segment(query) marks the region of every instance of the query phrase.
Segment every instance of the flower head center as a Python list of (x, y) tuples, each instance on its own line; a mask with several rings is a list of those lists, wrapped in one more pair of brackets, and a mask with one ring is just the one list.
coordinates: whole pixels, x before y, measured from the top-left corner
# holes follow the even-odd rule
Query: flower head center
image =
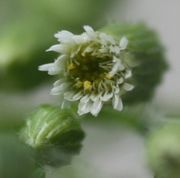
[[(102, 58), (94, 57), (96, 56), (91, 56), (87, 55), (89, 56), (84, 56), (80, 58), (76, 57), (72, 61), (69, 65), (67, 65), (68, 74), (72, 80), (76, 81), (78, 87), (84, 87), (84, 90), (89, 91), (91, 91), (93, 83), (95, 83), (104, 79), (106, 76), (108, 72), (108, 70), (110, 66), (110, 62), (113, 60), (108, 57)], [(82, 84), (80, 85), (81, 82), (84, 85), (82, 86)], [(109, 62), (109, 67), (108, 65), (106, 66)]]
[(89, 112), (96, 116), (100, 111), (104, 103), (112, 100), (113, 105), (114, 109), (121, 111), (123, 107), (121, 97), (125, 92), (133, 89), (133, 85), (126, 83), (131, 76), (131, 70), (128, 63), (126, 59), (126, 48), (128, 44), (128, 41), (126, 37), (122, 37), (119, 41), (113, 38), (113, 36), (107, 34), (102, 32), (94, 31), (90, 26), (84, 26), (85, 32), (80, 35), (75, 35), (67, 31), (61, 31), (54, 35), (57, 37), (60, 44), (54, 45), (47, 51), (55, 51), (61, 54), (60, 55), (57, 60), (54, 61), (54, 63), (47, 64), (40, 66), (40, 70), (44, 71), (48, 71), (49, 75), (59, 75), (59, 80), (54, 83), (54, 86), (51, 92), (54, 95), (61, 95), (63, 99), (62, 103), (62, 107), (64, 106), (64, 102), (67, 101), (71, 102), (74, 101), (79, 101), (78, 109), (78, 113), (81, 115)]

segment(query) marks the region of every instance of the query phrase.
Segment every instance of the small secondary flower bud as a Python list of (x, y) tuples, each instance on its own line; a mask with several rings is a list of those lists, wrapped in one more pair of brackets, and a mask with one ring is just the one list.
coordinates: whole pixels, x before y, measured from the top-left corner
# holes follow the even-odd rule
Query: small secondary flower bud
[(41, 163), (56, 166), (67, 164), (70, 162), (73, 155), (79, 153), (81, 146), (81, 142), (84, 137), (84, 133), (81, 128), (79, 123), (72, 111), (68, 109), (64, 109), (62, 110), (57, 107), (47, 105), (42, 106), (27, 119), (26, 125), (21, 132), (21, 136), (24, 141), (25, 142), (32, 147), (37, 151), (37, 155)]
[(177, 123), (169, 123), (170, 121), (167, 123), (161, 128), (151, 134), (148, 141), (147, 145), (149, 161), (152, 168), (157, 176), (157, 178), (178, 178), (180, 174), (180, 124), (178, 119)]

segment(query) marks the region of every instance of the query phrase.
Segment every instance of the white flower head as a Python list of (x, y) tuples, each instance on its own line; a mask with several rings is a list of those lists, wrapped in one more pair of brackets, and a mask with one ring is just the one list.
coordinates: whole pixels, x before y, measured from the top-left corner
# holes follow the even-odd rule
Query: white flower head
[(89, 26), (84, 26), (85, 32), (79, 35), (75, 35), (70, 32), (64, 30), (59, 32), (54, 35), (58, 40), (59, 44), (54, 45), (46, 51), (54, 51), (59, 53), (59, 57), (52, 63), (43, 65), (38, 68), (42, 71), (47, 71), (49, 75), (58, 75), (59, 80), (54, 83), (54, 86), (51, 91), (51, 95), (59, 95), (63, 98), (63, 102), (78, 102), (78, 114), (81, 115), (88, 113), (90, 113), (96, 117), (102, 108), (103, 104), (112, 101), (113, 108), (119, 111), (123, 110), (123, 106), (121, 98), (122, 94), (129, 91), (133, 89), (133, 85), (127, 82), (132, 74), (131, 69), (123, 57), (127, 50), (128, 43), (128, 39), (124, 36), (118, 41), (112, 36), (102, 32), (95, 31)]

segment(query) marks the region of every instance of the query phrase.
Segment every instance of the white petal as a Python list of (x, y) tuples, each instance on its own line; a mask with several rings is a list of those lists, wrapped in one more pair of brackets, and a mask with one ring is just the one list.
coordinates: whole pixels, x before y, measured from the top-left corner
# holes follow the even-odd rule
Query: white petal
[(134, 86), (132, 84), (126, 83), (123, 85), (124, 90), (129, 91), (133, 90), (134, 88)]
[(100, 92), (100, 94), (96, 95), (98, 94), (94, 95), (96, 94), (91, 94), (90, 97), (91, 101), (95, 102), (96, 101), (100, 98), (101, 94)]
[(120, 84), (122, 84), (124, 80), (122, 77), (119, 79), (118, 79), (117, 83)]
[(74, 41), (72, 39), (72, 38), (74, 35), (74, 34), (68, 31), (64, 30), (61, 31), (55, 34), (55, 37), (59, 39), (57, 40), (63, 43), (66, 43)]
[(111, 52), (117, 54), (119, 54), (121, 50), (119, 46), (110, 45), (112, 46), (109, 47), (110, 51)]
[(118, 86), (117, 85), (114, 89), (114, 93), (117, 94), (119, 94), (120, 90)]
[(115, 62), (110, 73), (108, 73), (112, 76), (113, 76), (119, 71), (125, 70), (124, 69), (125, 67), (124, 66), (121, 62), (121, 60), (115, 57), (114, 58), (113, 60), (115, 61)]
[(113, 56), (113, 62), (116, 64), (118, 64), (119, 70), (124, 70), (125, 67), (124, 66), (122, 63), (121, 59), (120, 59), (115, 56)]
[(63, 67), (65, 60), (63, 59), (66, 59), (65, 55), (63, 55), (59, 57), (55, 60), (54, 65), (58, 67), (59, 69), (64, 70), (64, 65)]
[(119, 45), (121, 49), (121, 50), (126, 49), (126, 48), (128, 44), (128, 39), (126, 37), (122, 37), (120, 41)]
[(85, 31), (89, 34), (94, 34), (95, 31), (94, 30), (91, 26), (86, 25), (83, 27)]
[(44, 64), (38, 67), (38, 70), (43, 71), (50, 71), (48, 70), (54, 66), (54, 63), (50, 63), (48, 64)]
[(89, 38), (87, 34), (85, 33), (84, 33), (80, 35), (75, 35), (74, 34), (73, 39), (75, 42), (76, 43), (78, 44), (87, 42), (88, 40), (89, 42)]
[(81, 98), (80, 102), (85, 103), (87, 103), (90, 99), (91, 98), (87, 95), (85, 95), (85, 96)]
[(51, 64), (46, 64), (39, 66), (39, 70), (42, 71), (48, 71), (48, 74), (51, 75), (55, 75), (59, 73), (59, 71), (58, 67), (55, 66), (54, 63), (49, 63)]
[(82, 43), (83, 41), (84, 43), (84, 38), (83, 38), (79, 35), (77, 35), (73, 37), (73, 40), (78, 44)]
[(115, 63), (113, 66), (111, 71), (109, 72), (110, 76), (114, 76), (118, 71), (119, 68), (118, 63)]
[(69, 101), (77, 101), (78, 100), (82, 97), (82, 93), (80, 92), (76, 93), (72, 92), (67, 92), (64, 94), (64, 98)]
[(92, 106), (91, 109), (91, 114), (95, 116), (97, 116), (101, 109), (103, 104), (102, 105), (102, 101), (100, 99), (96, 101), (95, 101)]
[(54, 63), (47, 64), (40, 66), (39, 65), (39, 70), (42, 71), (48, 71), (48, 74), (51, 75), (55, 75), (60, 73), (60, 72), (64, 71), (64, 60), (61, 59), (65, 57), (64, 56), (60, 56), (57, 60), (56, 59)]
[(73, 101), (73, 99), (72, 99), (75, 93), (71, 91), (67, 91), (69, 92), (65, 92), (64, 95), (64, 99), (68, 100), (69, 101)]
[(76, 93), (73, 97), (74, 102), (75, 101), (80, 99), (82, 97), (82, 93), (80, 92)]
[(125, 69), (124, 65), (120, 62), (119, 61), (118, 66), (119, 71), (123, 71)]
[(120, 70), (121, 71), (125, 69), (124, 65), (122, 63), (121, 59), (118, 58), (114, 56), (113, 59), (114, 62), (117, 63), (119, 71)]
[(112, 92), (110, 93), (106, 92), (102, 97), (101, 95), (101, 100), (107, 102), (105, 101), (109, 101), (113, 96), (113, 93)]
[(89, 112), (90, 112), (92, 105), (92, 103), (89, 99), (89, 101), (85, 103), (81, 101), (80, 102), (78, 106), (78, 114), (81, 115), (85, 114)]
[(61, 69), (57, 66), (55, 65), (50, 68), (49, 69), (48, 74), (51, 75), (55, 75), (59, 74), (59, 73)]
[(99, 37), (100, 37), (102, 45), (103, 44), (107, 44), (109, 41), (111, 44), (115, 44), (115, 41), (112, 36), (108, 35), (104, 33), (100, 33)]
[(132, 71), (131, 70), (127, 70), (125, 74), (125, 77), (126, 79), (131, 77), (132, 75)]
[(123, 107), (122, 101), (119, 95), (117, 94), (115, 94), (113, 98), (113, 102), (112, 100), (113, 104), (113, 108), (119, 111), (122, 111)]
[(61, 80), (56, 80), (58, 81), (54, 82), (53, 86), (55, 87), (61, 85), (63, 83), (64, 83), (65, 80), (63, 79), (59, 79)]
[(68, 57), (69, 56), (62, 54), (64, 55), (60, 55), (57, 59), (58, 61), (62, 61), (67, 59)]
[(83, 27), (87, 34), (90, 38), (95, 38), (96, 37), (96, 33), (93, 29), (93, 28), (87, 25), (86, 25)]
[(67, 83), (62, 83), (61, 85), (54, 87), (51, 89), (51, 94), (54, 95), (58, 95), (65, 91), (69, 86), (69, 84)]
[(51, 51), (60, 52), (62, 51), (62, 45), (58, 44), (51, 46), (50, 48), (46, 50), (47, 52)]

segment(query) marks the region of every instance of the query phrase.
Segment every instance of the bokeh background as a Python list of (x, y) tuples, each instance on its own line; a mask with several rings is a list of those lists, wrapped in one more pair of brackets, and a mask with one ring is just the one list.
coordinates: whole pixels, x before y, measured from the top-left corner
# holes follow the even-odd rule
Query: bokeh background
[[(17, 0), (0, 0), (0, 102), (0, 129), (2, 133), (17, 130), (22, 126), (27, 115), (40, 104), (45, 103), (58, 103), (58, 99), (49, 95), (50, 88), (54, 79), (41, 72), (38, 71), (38, 65), (52, 61), (55, 55), (44, 52), (48, 47), (55, 43), (53, 34), (58, 31), (64, 29), (77, 33), (82, 32), (82, 26), (86, 24), (90, 25), (97, 29), (111, 22), (144, 22), (157, 31), (166, 49), (166, 54), (170, 67), (150, 104), (146, 106), (152, 110), (158, 109), (170, 116), (177, 117), (180, 115), (179, 109), (180, 103), (180, 83), (179, 79), (180, 73), (179, 64), (180, 66), (179, 55), (180, 23), (179, 19), (180, 15), (180, 2), (177, 0), (150, 0), (81, 0), (41, 0), (37, 1)], [(144, 140), (136, 127), (129, 123), (116, 121), (109, 116), (113, 120), (109, 123), (107, 120), (102, 122), (96, 121), (84, 122), (83, 126), (87, 134), (81, 154), (75, 157), (71, 165), (64, 167), (60, 169), (46, 168), (48, 178), (55, 178), (59, 177), (70, 178), (92, 177), (103, 178), (152, 178), (153, 175), (147, 164)], [(156, 118), (151, 112), (151, 116), (154, 120)]]

